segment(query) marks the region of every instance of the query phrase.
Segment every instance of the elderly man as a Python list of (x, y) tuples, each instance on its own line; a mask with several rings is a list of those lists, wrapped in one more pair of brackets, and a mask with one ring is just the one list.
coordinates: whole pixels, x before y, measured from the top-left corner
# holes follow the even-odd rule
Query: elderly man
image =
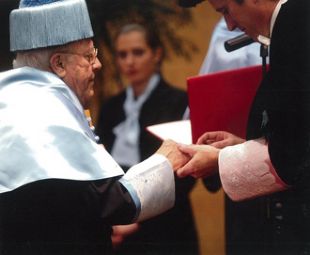
[(93, 88), (95, 72), (101, 68), (92, 39), (93, 35), (85, 0), (42, 0), (38, 1), (22, 0), (18, 9), (11, 11), (10, 23), (11, 50), (17, 53), (14, 63), (15, 69), (0, 74), (0, 242), (0, 254), (75, 254), (107, 254), (111, 246), (111, 225), (141, 221), (165, 211), (174, 205), (174, 178), (172, 169), (180, 167), (186, 162), (186, 158), (179, 153), (174, 143), (166, 141), (153, 156), (133, 167), (124, 175), (123, 171), (101, 145), (96, 144), (96, 139), (84, 115), (84, 111), (94, 93)]
[(230, 30), (238, 28), (248, 34), (256, 41), (270, 47), (270, 69), (260, 85), (253, 103), (249, 117), (247, 133), (247, 141), (226, 132), (216, 132), (206, 133), (197, 141), (202, 145), (180, 146), (181, 151), (193, 157), (186, 165), (177, 171), (179, 176), (192, 175), (196, 177), (209, 176), (219, 172), (224, 191), (234, 200), (238, 201), (248, 199), (252, 200), (242, 204), (243, 219), (239, 220), (241, 224), (235, 224), (235, 228), (243, 238), (238, 244), (241, 248), (237, 254), (310, 254), (310, 155), (310, 71), (310, 0), (208, 0), (217, 12), (222, 13)]

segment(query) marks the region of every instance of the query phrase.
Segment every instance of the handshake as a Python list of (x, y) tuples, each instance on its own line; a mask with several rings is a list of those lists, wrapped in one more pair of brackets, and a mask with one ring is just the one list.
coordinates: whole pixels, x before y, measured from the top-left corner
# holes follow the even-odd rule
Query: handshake
[(213, 132), (208, 132), (204, 134), (198, 139), (197, 144), (187, 145), (179, 144), (171, 140), (167, 140), (163, 142), (163, 143), (156, 153), (164, 155), (170, 162), (172, 166), (178, 177), (184, 177), (189, 175), (196, 178), (202, 178), (210, 176), (218, 172), (218, 159), (220, 150), (225, 147), (228, 146), (239, 144), (244, 142), (244, 139), (238, 137), (230, 133), (223, 131), (217, 131)]

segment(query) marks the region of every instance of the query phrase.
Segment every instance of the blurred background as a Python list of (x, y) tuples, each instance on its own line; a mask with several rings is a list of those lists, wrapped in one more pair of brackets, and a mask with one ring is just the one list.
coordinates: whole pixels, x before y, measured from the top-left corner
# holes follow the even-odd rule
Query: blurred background
[[(175, 84), (182, 89), (186, 90), (186, 81), (188, 77), (197, 75), (207, 51), (212, 30), (220, 17), (210, 6), (207, 0), (193, 8), (185, 9), (179, 7), (176, 0), (86, 0), (88, 5), (95, 33), (94, 41), (99, 50), (99, 58), (103, 65), (102, 71), (98, 74), (95, 87), (96, 95), (90, 109), (90, 113), (94, 123), (96, 123), (99, 107), (102, 102), (122, 89), (124, 85), (117, 71), (113, 59), (113, 47), (112, 43), (115, 33), (124, 23), (141, 22), (156, 30), (164, 43), (166, 57), (162, 67), (163, 74), (169, 83)], [(220, 255), (225, 254), (224, 241), (224, 196), (222, 190), (214, 194), (207, 191), (199, 180), (192, 193), (191, 197), (199, 238), (201, 255)], [(18, 7), (19, 0), (0, 0), (0, 71), (9, 70), (11, 66), (13, 55), (9, 51), (9, 14), (11, 10)]]

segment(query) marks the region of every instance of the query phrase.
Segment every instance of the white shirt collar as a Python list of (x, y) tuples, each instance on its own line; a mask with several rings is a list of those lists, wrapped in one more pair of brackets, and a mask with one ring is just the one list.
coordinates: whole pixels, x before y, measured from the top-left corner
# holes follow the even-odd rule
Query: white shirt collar
[(289, 0), (280, 0), (276, 6), (273, 12), (270, 24), (270, 38), (265, 36), (259, 35), (257, 39), (258, 39), (259, 42), (267, 46), (271, 45), (270, 44), (270, 39), (272, 35), (273, 28), (277, 17), (279, 13), (280, 9), (282, 5), (283, 4), (287, 2)]
[(160, 78), (159, 74), (154, 74), (150, 79), (144, 92), (136, 99), (134, 98), (134, 94), (132, 86), (128, 86), (126, 92), (126, 99), (123, 106), (125, 111), (126, 119), (113, 128), (113, 132), (116, 136), (116, 138), (112, 149), (111, 154), (116, 161), (121, 165), (126, 166), (131, 166), (140, 162), (139, 143), (140, 127), (139, 122), (140, 112), (143, 105), (157, 86), (159, 84)]

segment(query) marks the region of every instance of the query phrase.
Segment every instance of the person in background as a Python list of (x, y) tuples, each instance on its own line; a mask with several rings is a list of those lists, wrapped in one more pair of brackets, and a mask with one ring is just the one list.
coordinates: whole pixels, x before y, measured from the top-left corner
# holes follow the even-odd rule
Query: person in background
[(95, 74), (101, 67), (92, 39), (93, 33), (85, 0), (41, 0), (37, 1), (21, 0), (18, 9), (13, 10), (10, 15), (10, 33), (11, 51), (15, 52), (14, 69), (0, 73), (0, 233), (0, 255), (34, 255), (45, 254), (49, 255), (108, 254), (111, 250), (111, 226), (115, 224), (126, 224), (147, 219), (170, 209), (174, 203), (174, 176), (172, 168), (178, 168), (188, 160), (179, 153), (174, 142), (167, 141), (150, 157), (141, 163), (134, 166), (125, 174), (116, 162), (101, 145), (96, 143), (96, 138), (84, 114), (94, 93), (93, 89)]
[[(123, 168), (127, 169), (150, 156), (157, 150), (161, 143), (159, 139), (147, 131), (146, 127), (150, 125), (173, 121), (180, 120), (187, 105), (187, 93), (167, 83), (163, 77), (160, 69), (163, 58), (163, 49), (160, 41), (155, 31), (138, 24), (126, 24), (115, 37), (115, 58), (120, 72), (129, 83), (125, 90), (103, 103), (97, 125), (96, 131), (105, 147)], [(117, 250), (122, 254), (198, 254), (198, 245), (194, 221), (189, 198), (189, 194), (195, 183), (194, 177), (182, 179), (176, 179), (176, 200), (175, 207), (162, 215), (141, 223), (137, 232), (127, 237)], [(116, 232), (120, 232), (121, 227), (117, 226)]]
[[(310, 254), (310, 214), (309, 175), (310, 126), (309, 113), (310, 91), (309, 85), (310, 77), (310, 36), (309, 21), (310, 2), (306, 0), (295, 1), (291, 0), (209, 0), (214, 9), (224, 15), (229, 31), (238, 28), (245, 32), (255, 40), (270, 47), (270, 63), (268, 72), (261, 83), (254, 100), (249, 117), (246, 140), (224, 131), (208, 132), (201, 136), (197, 145), (185, 146), (179, 146), (180, 150), (193, 158), (177, 172), (180, 177), (190, 175), (197, 178), (210, 176), (219, 173), (224, 191), (234, 201), (250, 200), (244, 204), (245, 210), (250, 209), (253, 213), (244, 213), (241, 220), (243, 226), (240, 230), (244, 238), (238, 254)], [(237, 231), (240, 225), (235, 224)]]

